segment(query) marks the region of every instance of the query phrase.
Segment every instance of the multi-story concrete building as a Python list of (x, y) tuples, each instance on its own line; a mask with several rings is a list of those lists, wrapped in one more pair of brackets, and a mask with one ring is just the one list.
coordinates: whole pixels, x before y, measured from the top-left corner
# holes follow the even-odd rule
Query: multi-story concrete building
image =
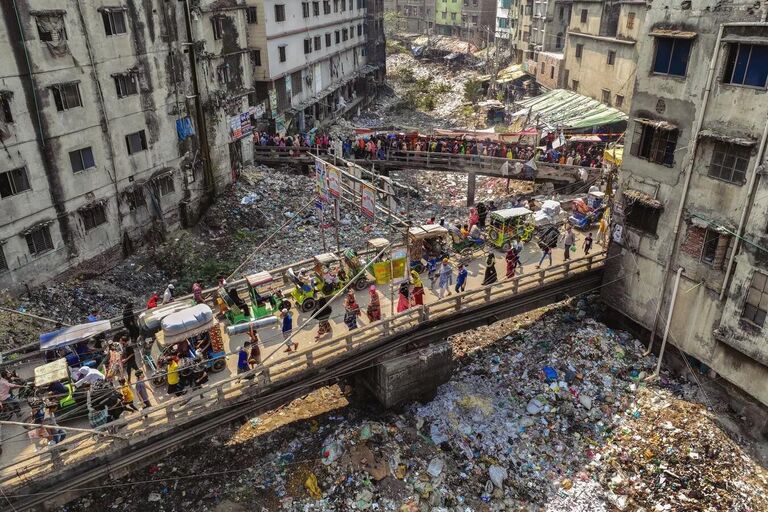
[(629, 113), (635, 80), (637, 57), (637, 40), (642, 31), (646, 8), (645, 1), (628, 0), (617, 3), (609, 3), (601, 1), (575, 0), (561, 0), (560, 5), (569, 7), (572, 12), (567, 32), (567, 41), (565, 55), (565, 69), (561, 85)]
[(383, 0), (338, 0), (295, 2), (280, 0), (247, 0), (250, 9), (254, 9), (253, 17), (256, 21), (248, 25), (247, 31), (249, 52), (256, 71), (254, 86), (256, 93), (255, 103), (259, 113), (257, 123), (266, 121), (278, 132), (304, 131), (319, 124), (329, 122), (359, 107), (384, 79), (385, 53), (383, 33)]
[(397, 25), (398, 32), (419, 33), (428, 33), (429, 30), (434, 28), (435, 14), (435, 0), (385, 0), (384, 5), (384, 11), (394, 14)]
[(661, 338), (668, 329), (669, 342), (763, 403), (768, 404), (768, 228), (768, 174), (766, 170), (766, 147), (768, 139), (768, 12), (748, 0), (735, 0), (724, 10), (713, 0), (696, 3), (663, 1), (650, 4), (637, 46), (639, 56), (623, 165), (612, 223), (612, 244), (604, 294), (609, 304), (631, 320)]
[[(276, 126), (283, 115), (283, 126), (311, 126), (306, 116), (340, 115), (383, 78), (384, 46), (381, 0), (346, 0), (343, 13), (339, 2), (323, 2), (336, 8), (325, 19), (288, 29), (289, 5), (270, 0), (130, 1), (123, 6), (101, 0), (86, 3), (76, 0), (18, 0), (0, 3), (0, 140), (4, 149), (0, 161), (0, 288), (18, 289), (25, 284), (34, 285), (82, 263), (115, 256), (148, 239), (162, 239), (168, 231), (193, 223), (223, 185), (235, 179), (241, 162), (251, 160), (250, 134), (254, 123)], [(285, 21), (276, 20), (282, 10)], [(319, 102), (328, 109), (314, 107)]]
[(523, 69), (535, 77), (540, 84), (548, 88), (560, 87), (568, 19), (571, 7), (563, 2), (552, 0), (513, 0), (508, 3), (509, 9), (505, 10), (506, 2), (498, 8), (497, 26), (506, 10), (507, 21), (502, 23), (509, 27), (509, 47), (514, 61), (523, 65)]
[(511, 49), (517, 39), (517, 33), (519, 14), (519, 8), (520, 0), (498, 0), (496, 16), (496, 27), (495, 36), (496, 44), (505, 49)]
[(484, 47), (494, 39), (496, 23), (497, 0), (435, 0), (435, 34), (455, 36), (472, 42), (479, 47)]

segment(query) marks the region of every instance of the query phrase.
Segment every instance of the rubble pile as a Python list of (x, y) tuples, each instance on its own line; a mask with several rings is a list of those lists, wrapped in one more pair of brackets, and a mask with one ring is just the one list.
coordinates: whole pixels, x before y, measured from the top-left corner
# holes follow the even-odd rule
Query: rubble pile
[[(233, 442), (204, 450), (209, 471), (226, 470), (227, 476), (207, 475), (202, 486), (180, 478), (171, 486), (168, 480), (186, 473), (177, 469), (192, 460), (200, 472), (201, 451), (192, 446), (173, 460), (174, 471), (164, 470), (156, 483), (119, 491), (137, 494), (124, 500), (139, 509), (148, 499), (138, 494), (154, 492), (163, 510), (216, 510), (216, 504), (241, 503), (247, 510), (378, 510), (408, 512), (426, 511), (541, 510), (552, 512), (628, 510), (635, 511), (726, 510), (752, 511), (768, 509), (768, 473), (718, 428), (703, 406), (680, 399), (679, 394), (696, 394), (692, 386), (666, 378), (652, 385), (643, 380), (655, 365), (655, 356), (641, 356), (644, 347), (627, 333), (614, 331), (582, 314), (594, 309), (582, 299), (576, 309), (560, 308), (538, 318), (530, 326), (512, 332), (493, 344), (473, 347), (464, 339), (457, 353), (459, 366), (451, 381), (441, 387), (432, 402), (412, 405), (399, 412), (378, 412), (370, 403), (333, 411), (318, 418), (298, 421), (258, 436), (248, 436), (274, 417), (254, 418), (238, 431)], [(91, 495), (87, 505), (108, 498)], [(83, 499), (68, 510), (82, 510)]]

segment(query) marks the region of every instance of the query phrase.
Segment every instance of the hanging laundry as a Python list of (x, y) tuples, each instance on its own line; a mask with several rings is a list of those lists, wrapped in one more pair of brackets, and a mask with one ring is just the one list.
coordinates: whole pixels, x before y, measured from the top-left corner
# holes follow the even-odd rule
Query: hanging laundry
[(176, 125), (179, 141), (183, 141), (187, 138), (195, 134), (195, 133), (191, 118), (187, 116), (183, 118), (176, 121)]

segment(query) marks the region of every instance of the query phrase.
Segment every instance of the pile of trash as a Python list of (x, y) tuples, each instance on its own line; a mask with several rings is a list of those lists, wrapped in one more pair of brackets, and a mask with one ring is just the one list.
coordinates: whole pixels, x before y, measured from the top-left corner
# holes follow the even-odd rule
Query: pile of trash
[[(714, 423), (703, 406), (681, 399), (669, 389), (695, 394), (686, 384), (664, 377), (652, 385), (644, 379), (655, 367), (655, 356), (642, 356), (644, 347), (627, 333), (615, 331), (579, 313), (593, 308), (583, 303), (575, 309), (561, 308), (536, 319), (531, 326), (513, 331), (494, 344), (458, 350), (459, 368), (431, 402), (411, 405), (399, 413), (376, 411), (370, 404), (300, 421), (248, 440), (243, 433), (258, 427), (261, 418), (254, 418), (235, 435), (236, 442), (204, 450), (220, 462), (207, 462), (210, 471), (226, 470), (227, 474), (206, 476), (205, 486), (186, 484), (182, 478), (169, 490), (168, 473), (156, 484), (144, 482), (142, 489), (169, 510), (210, 510), (220, 503), (239, 503), (249, 510), (381, 510), (398, 512), (537, 509), (552, 512), (628, 510), (768, 510), (768, 474)], [(175, 468), (193, 460), (200, 472), (200, 450), (192, 446), (172, 461)], [(125, 498), (140, 508), (146, 500), (137, 495)], [(100, 499), (91, 495), (88, 505)]]

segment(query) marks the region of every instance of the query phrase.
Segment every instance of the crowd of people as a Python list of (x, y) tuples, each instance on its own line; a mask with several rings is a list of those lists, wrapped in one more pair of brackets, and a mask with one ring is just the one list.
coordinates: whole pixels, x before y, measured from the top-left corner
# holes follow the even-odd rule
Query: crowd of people
[[(477, 139), (472, 137), (428, 136), (412, 133), (377, 133), (368, 135), (360, 135), (340, 140), (342, 157), (347, 158), (377, 160), (386, 160), (391, 152), (406, 151), (475, 155), (527, 161), (531, 160), (556, 164), (596, 168), (602, 167), (605, 142), (567, 142), (561, 145), (556, 134), (550, 133), (541, 139), (539, 146), (509, 142)], [(254, 143), (259, 146), (281, 148), (319, 148), (323, 150), (334, 150), (336, 142), (329, 134), (301, 133), (283, 136), (264, 132), (254, 132)]]

